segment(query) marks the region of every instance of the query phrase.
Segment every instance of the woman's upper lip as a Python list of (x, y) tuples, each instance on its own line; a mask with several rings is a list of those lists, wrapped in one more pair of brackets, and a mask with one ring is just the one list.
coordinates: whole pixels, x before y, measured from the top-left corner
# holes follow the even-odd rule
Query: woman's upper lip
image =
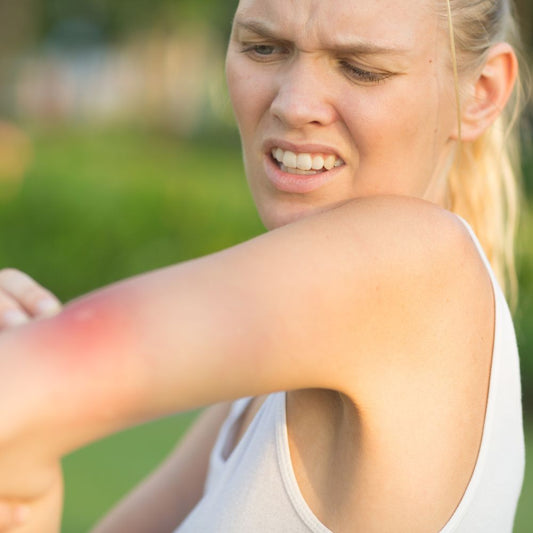
[(325, 144), (315, 143), (297, 144), (281, 139), (269, 138), (263, 144), (263, 153), (270, 154), (273, 148), (280, 148), (285, 151), (290, 151), (296, 153), (307, 153), (328, 154), (332, 154), (339, 158), (341, 158), (337, 150)]

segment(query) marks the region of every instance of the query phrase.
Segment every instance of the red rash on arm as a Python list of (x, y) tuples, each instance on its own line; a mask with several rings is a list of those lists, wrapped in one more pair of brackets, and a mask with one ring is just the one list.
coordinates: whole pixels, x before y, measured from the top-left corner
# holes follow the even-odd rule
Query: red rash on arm
[(27, 425), (40, 436), (49, 441), (52, 453), (64, 454), (90, 441), (143, 420), (139, 407), (147, 390), (145, 377), (146, 361), (139, 349), (134, 311), (138, 304), (131, 290), (121, 287), (91, 295), (70, 304), (57, 316), (8, 332), (0, 337), (2, 351), (12, 354), (12, 369), (25, 398)]
[[(35, 333), (32, 337), (36, 344), (36, 348), (50, 347), (58, 350), (56, 356), (58, 364), (64, 365), (65, 371), (71, 373), (90, 370), (91, 365), (99, 365), (99, 360), (111, 350), (119, 356), (129, 346), (132, 335), (133, 328), (127, 316), (127, 305), (123, 302), (118, 301), (113, 295), (103, 294), (68, 305), (64, 311), (49, 321), (37, 323)], [(110, 363), (108, 358), (105, 363)]]

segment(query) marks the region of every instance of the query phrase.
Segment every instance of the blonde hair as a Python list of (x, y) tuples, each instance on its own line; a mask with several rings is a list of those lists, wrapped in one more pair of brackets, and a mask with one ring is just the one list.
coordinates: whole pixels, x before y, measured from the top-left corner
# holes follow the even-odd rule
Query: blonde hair
[[(492, 126), (473, 142), (459, 142), (454, 162), (448, 176), (449, 197), (451, 210), (466, 219), (474, 229), (502, 286), (512, 301), (516, 301), (517, 285), (514, 256), (515, 236), (518, 222), (520, 198), (518, 177), (519, 161), (519, 133), (516, 124), (521, 104), (521, 84), (517, 83), (511, 102)], [(498, 42), (508, 42), (516, 49), (520, 47), (519, 32), (510, 0), (446, 0), (442, 16), (447, 22), (450, 33), (458, 111), (460, 117), (459, 77), (464, 73), (478, 72), (484, 63), (491, 47)]]

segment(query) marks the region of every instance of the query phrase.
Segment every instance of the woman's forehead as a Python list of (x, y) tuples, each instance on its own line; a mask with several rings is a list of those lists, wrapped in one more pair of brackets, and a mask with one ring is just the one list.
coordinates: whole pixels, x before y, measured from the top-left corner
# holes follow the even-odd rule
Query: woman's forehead
[(407, 2), (403, 0), (240, 0), (236, 16), (236, 21), (259, 23), (280, 38), (309, 44), (318, 43), (325, 48), (348, 44), (354, 39), (377, 42), (386, 47), (404, 49), (410, 49), (419, 44), (426, 34), (429, 39), (434, 35), (437, 19), (436, 15), (430, 8), (430, 0), (416, 0)]

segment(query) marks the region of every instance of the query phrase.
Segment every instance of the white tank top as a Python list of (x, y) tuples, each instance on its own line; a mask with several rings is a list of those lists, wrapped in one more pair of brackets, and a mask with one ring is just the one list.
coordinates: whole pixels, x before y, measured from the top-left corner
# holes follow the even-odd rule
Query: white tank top
[[(331, 533), (329, 529), (319, 521), (305, 501), (299, 489), (291, 462), (288, 442), (284, 392), (269, 395), (238, 444), (228, 457), (228, 449), (233, 443), (238, 421), (251, 400), (242, 399), (235, 402), (212, 451), (204, 496), (175, 533), (247, 533), (252, 532)], [(469, 226), (465, 223), (491, 276), (495, 298), (495, 333), (489, 390), (482, 439), (473, 474), (459, 505), (440, 533), (511, 533), (524, 473), (525, 460), (519, 364), (516, 339), (510, 313), (504, 297), (478, 241)]]

